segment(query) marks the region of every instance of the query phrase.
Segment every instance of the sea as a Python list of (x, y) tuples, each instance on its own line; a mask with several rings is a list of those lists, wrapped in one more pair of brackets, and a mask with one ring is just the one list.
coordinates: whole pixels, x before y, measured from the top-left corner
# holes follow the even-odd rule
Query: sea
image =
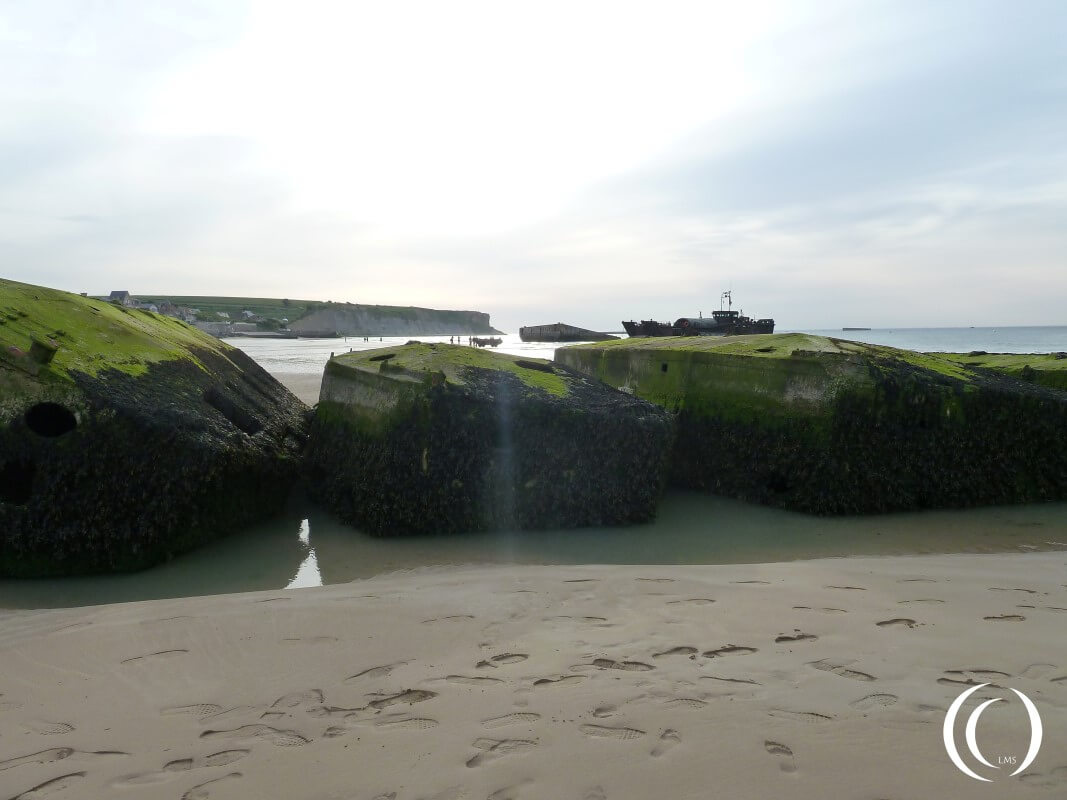
[[(482, 533), (465, 535), (376, 538), (345, 524), (308, 499), (294, 495), (286, 511), (273, 520), (238, 531), (220, 531), (218, 540), (149, 570), (130, 574), (54, 579), (0, 579), (0, 608), (68, 607), (196, 595), (306, 587), (345, 582), (389, 572), (473, 564), (706, 564), (759, 563), (813, 558), (941, 553), (980, 553), (1067, 550), (1067, 503), (826, 518), (759, 506), (699, 493), (671, 490), (664, 497), (656, 520), (647, 524), (613, 528)], [(804, 332), (929, 352), (986, 352), (1039, 353), (1067, 351), (1067, 326), (1047, 327), (880, 329), (865, 331), (813, 330)], [(319, 373), (331, 354), (402, 344), (409, 338), (350, 337), (326, 339), (270, 339), (236, 338), (228, 340), (273, 373)], [(551, 358), (554, 345), (522, 342), (516, 334), (505, 334), (498, 350), (516, 355)], [(449, 336), (418, 336), (421, 341), (449, 342)]]
[[(875, 329), (863, 331), (823, 330), (783, 331), (779, 332), (801, 332), (925, 352), (969, 352), (977, 350), (1007, 353), (1043, 353), (1067, 351), (1067, 326), (1040, 327), (962, 328), (919, 328)], [(225, 340), (246, 352), (270, 372), (319, 373), (332, 354), (400, 345), (412, 338), (427, 342), (449, 342), (450, 336), (380, 337), (353, 337), (310, 339), (233, 338)], [(498, 351), (526, 357), (552, 358), (557, 344), (522, 342), (518, 334), (502, 334)]]

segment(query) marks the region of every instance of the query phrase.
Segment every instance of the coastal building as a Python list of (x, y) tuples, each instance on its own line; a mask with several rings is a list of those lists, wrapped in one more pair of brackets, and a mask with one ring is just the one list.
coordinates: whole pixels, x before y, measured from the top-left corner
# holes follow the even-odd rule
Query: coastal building
[(132, 297), (128, 291), (111, 291), (109, 296), (108, 301), (125, 307), (136, 307), (137, 301)]

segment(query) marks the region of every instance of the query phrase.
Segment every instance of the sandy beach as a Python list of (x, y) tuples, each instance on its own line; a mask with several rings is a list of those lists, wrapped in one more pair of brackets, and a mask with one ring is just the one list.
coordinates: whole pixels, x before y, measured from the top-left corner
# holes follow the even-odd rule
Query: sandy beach
[(271, 375), (303, 402), (309, 406), (313, 406), (318, 403), (323, 374), (321, 372), (313, 373), (271, 372)]
[[(1062, 634), (1067, 608), (1063, 552), (1012, 555), (857, 558), (760, 565), (645, 567), (477, 567), (400, 573), (323, 588), (212, 596), (62, 610), (5, 612), (0, 625), (0, 797), (365, 800), (436, 798), (788, 798), (1063, 797), (1067, 791), (1067, 649)], [(981, 784), (953, 768), (942, 745), (942, 723), (951, 700), (970, 685), (989, 682), (980, 695), (1006, 698), (986, 713), (978, 733), (983, 753), (1023, 756), (1029, 741), (1028, 717), (1010, 687), (1028, 694), (1044, 717), (1045, 747), (1025, 774)]]

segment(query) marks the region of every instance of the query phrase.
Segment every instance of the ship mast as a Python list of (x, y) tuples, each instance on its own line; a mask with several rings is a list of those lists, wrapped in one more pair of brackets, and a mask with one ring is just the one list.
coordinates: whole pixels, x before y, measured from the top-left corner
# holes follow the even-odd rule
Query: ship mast
[(728, 309), (732, 309), (732, 290), (727, 290), (722, 293), (720, 300), (720, 310), (722, 310), (722, 302), (724, 298), (728, 304)]

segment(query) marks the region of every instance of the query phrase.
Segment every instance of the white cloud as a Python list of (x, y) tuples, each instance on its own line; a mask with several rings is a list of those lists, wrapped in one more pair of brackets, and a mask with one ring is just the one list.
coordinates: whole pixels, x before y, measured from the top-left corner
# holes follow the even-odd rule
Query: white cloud
[(710, 309), (731, 282), (746, 309), (793, 327), (847, 324), (974, 324), (973, 319), (1058, 322), (1067, 285), (1065, 89), (1055, 23), (1066, 15), (1057, 3), (950, 2), (542, 3), (215, 3), (91, 5), (68, 1), (0, 10), (0, 103), (8, 112), (0, 120), (0, 257), (9, 276), (73, 289), (268, 295), (481, 308), (506, 327), (554, 319), (613, 328), (623, 316), (668, 317)]

